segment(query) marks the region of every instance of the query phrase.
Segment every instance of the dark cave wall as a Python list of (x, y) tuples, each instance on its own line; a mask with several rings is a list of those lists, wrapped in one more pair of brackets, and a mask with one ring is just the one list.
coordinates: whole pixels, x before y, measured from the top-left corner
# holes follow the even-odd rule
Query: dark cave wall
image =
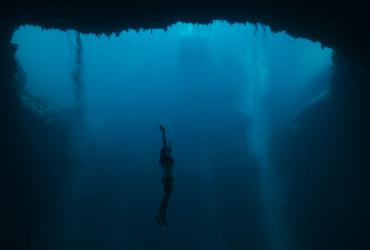
[(6, 215), (10, 214), (11, 209), (11, 205), (13, 198), (13, 194), (9, 180), (12, 173), (15, 174), (16, 170), (12, 168), (11, 163), (12, 161), (10, 157), (14, 153), (15, 146), (12, 141), (6, 136), (11, 133), (13, 124), (17, 124), (13, 112), (13, 106), (16, 100), (13, 95), (12, 77), (15, 67), (14, 62), (12, 59), (14, 49), (11, 48), (9, 41), (10, 37), (10, 31), (4, 27), (1, 27), (1, 31), (0, 51), (1, 55), (0, 64), (0, 113), (1, 117), (0, 128), (0, 139), (1, 137), (0, 146), (0, 181), (2, 204), (0, 219), (5, 222), (0, 228), (1, 237), (2, 241), (6, 239), (8, 235), (4, 233), (9, 231), (9, 227), (11, 224), (11, 219)]
[[(10, 44), (10, 41), (12, 32), (9, 27), (0, 27), (0, 33), (1, 37), (0, 46), (0, 51), (1, 55), (0, 62), (0, 104), (1, 116), (0, 131), (2, 138), (3, 138), (12, 131), (12, 127), (16, 122), (16, 118), (15, 107), (17, 106), (16, 89), (13, 83), (13, 77), (15, 73), (16, 63), (14, 59), (14, 55), (16, 48)], [(8, 145), (4, 146), (4, 150), (10, 150), (12, 147), (13, 141), (7, 141), (1, 140), (2, 143), (6, 143)], [(5, 156), (9, 155), (9, 151), (2, 151), (4, 154), (4, 156), (0, 158), (4, 159)]]
[(0, 225), (0, 249), (31, 249), (37, 239), (36, 230), (45, 230), (42, 245), (47, 249), (55, 249), (57, 246), (52, 246), (53, 242), (58, 236), (58, 232), (49, 228), (58, 228), (60, 207), (63, 184), (68, 181), (70, 170), (73, 166), (68, 149), (69, 128), (66, 123), (61, 120), (56, 120), (52, 122), (48, 122), (37, 114), (23, 107), (19, 101), (18, 88), (14, 80), (18, 65), (15, 59), (16, 46), (9, 44), (14, 29), (7, 27), (0, 27), (1, 40), (0, 51), (1, 56), (0, 65), (0, 113), (1, 117), (0, 128), (0, 186), (1, 190)]
[[(16, 49), (10, 42), (12, 31), (6, 27), (1, 27), (1, 37), (2, 37), (0, 50), (1, 56), (1, 69), (0, 73), (1, 89), (0, 93), (1, 125), (0, 133), (1, 137), (0, 144), (1, 148), (0, 152), (1, 156), (0, 160), (1, 166), (0, 170), (1, 199), (2, 204), (0, 217), (2, 222), (0, 227), (1, 237), (1, 245), (5, 244), (15, 246), (16, 243), (18, 248), (22, 243), (24, 250), (31, 239), (32, 225), (35, 225), (34, 217), (34, 209), (31, 203), (29, 204), (32, 193), (28, 193), (27, 188), (32, 180), (32, 178), (26, 178), (28, 169), (24, 168), (22, 161), (25, 139), (21, 129), (22, 124), (20, 119), (21, 109), (17, 96), (17, 89), (13, 79), (16, 72), (17, 65), (14, 57)], [(23, 241), (17, 241), (17, 235), (22, 235)]]
[(284, 184), (285, 198), (285, 213), (298, 242), (299, 249), (366, 249), (370, 247), (368, 240), (370, 217), (370, 203), (369, 199), (370, 185), (368, 179), (370, 175), (370, 136), (369, 132), (370, 124), (370, 106), (369, 75), (348, 64), (345, 59), (335, 57), (334, 62), (336, 66), (332, 78), (332, 86), (329, 94), (308, 106), (296, 117), (294, 121), (276, 135), (272, 145), (272, 153), (274, 160), (279, 164), (275, 174)]
[(370, 19), (365, 1), (359, 0), (348, 2), (329, 0), (316, 0), (304, 1), (288, 0), (284, 1), (268, 0), (257, 1), (253, 0), (243, 0), (217, 1), (205, 0), (173, 1), (169, 0), (115, 1), (110, 0), (104, 1), (67, 0), (49, 1), (35, 1), (13, 0), (4, 7), (2, 13), (4, 19), (16, 25), (31, 24), (49, 28), (69, 29), (73, 28), (83, 32), (105, 33), (118, 32), (125, 29), (156, 28), (163, 28), (178, 21), (202, 23), (208, 23), (216, 19), (221, 19), (233, 22), (259, 22), (269, 26), (275, 31), (286, 31), (293, 36), (306, 37), (342, 52), (361, 65), (370, 66), (370, 51), (368, 47), (370, 43), (370, 35), (366, 32), (369, 28)]

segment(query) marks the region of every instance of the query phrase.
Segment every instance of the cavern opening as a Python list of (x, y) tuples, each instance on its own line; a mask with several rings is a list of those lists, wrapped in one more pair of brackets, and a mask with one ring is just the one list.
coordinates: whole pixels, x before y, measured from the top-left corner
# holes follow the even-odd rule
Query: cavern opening
[[(42, 120), (47, 128), (54, 126), (63, 127), (65, 137), (60, 139), (67, 147), (70, 165), (64, 168), (69, 173), (60, 190), (61, 202), (53, 211), (40, 217), (40, 232), (35, 233), (36, 240), (51, 226), (62, 231), (58, 238), (66, 250), (83, 242), (96, 249), (103, 246), (112, 249), (117, 246), (129, 249), (145, 249), (164, 245), (163, 249), (169, 249), (179, 242), (183, 242), (179, 249), (194, 249), (201, 244), (201, 249), (236, 249), (240, 246), (262, 249), (265, 243), (272, 249), (293, 249), (290, 238), (294, 236), (281, 213), (283, 187), (276, 178), (274, 164), (270, 156), (270, 142), (277, 132), (292, 121), (303, 109), (327, 94), (332, 67), (332, 50), (305, 39), (291, 37), (284, 32), (274, 33), (267, 26), (248, 24), (233, 24), (217, 21), (209, 25), (177, 23), (164, 30), (129, 30), (113, 35), (81, 34), (75, 31), (46, 30), (32, 26), (22, 26), (14, 33), (12, 41), (19, 46), (15, 57), (19, 64), (16, 84), (19, 89), (19, 97), (24, 107)], [(154, 218), (162, 194), (158, 161), (161, 144), (159, 126), (165, 124), (173, 148), (175, 189), (170, 201), (169, 213), (170, 229), (165, 237), (157, 230)], [(63, 165), (57, 171), (51, 170), (52, 175), (63, 173)], [(33, 128), (29, 128), (28, 133), (33, 134)]]

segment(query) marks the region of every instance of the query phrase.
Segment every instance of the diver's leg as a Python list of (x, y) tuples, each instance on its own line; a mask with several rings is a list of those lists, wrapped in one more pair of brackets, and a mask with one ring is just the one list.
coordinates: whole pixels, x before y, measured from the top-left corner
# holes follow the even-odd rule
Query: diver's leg
[(159, 212), (156, 218), (157, 218), (158, 223), (161, 227), (162, 225), (166, 227), (167, 227), (167, 212), (168, 202), (170, 197), (170, 193), (167, 193), (167, 191), (162, 199), (160, 206)]
[(165, 227), (167, 227), (167, 211), (169, 196), (167, 194), (163, 197), (161, 205), (161, 213), (160, 211), (162, 218), (162, 222)]
[(167, 226), (167, 214), (168, 202), (170, 198), (172, 191), (172, 181), (171, 183), (165, 186), (165, 195), (163, 199), (163, 223), (166, 228)]
[(157, 222), (160, 227), (164, 226), (163, 225), (162, 219), (159, 213), (156, 217)]
[(166, 201), (164, 196), (161, 201), (159, 211), (157, 217), (156, 215), (156, 219), (160, 227), (162, 227), (164, 223), (163, 222), (165, 215), (166, 211)]
[(166, 197), (163, 197), (160, 204), (160, 208), (157, 217), (156, 215), (156, 219), (160, 227), (162, 227), (164, 225), (166, 226), (165, 220), (166, 216), (166, 211), (168, 200), (167, 201)]
[(160, 206), (159, 212), (157, 218), (156, 216), (159, 225), (162, 226), (163, 224), (166, 228), (167, 226), (167, 212), (168, 202), (170, 198), (172, 191), (173, 187), (172, 180), (166, 176), (162, 179), (162, 181), (164, 189), (164, 196), (162, 199)]

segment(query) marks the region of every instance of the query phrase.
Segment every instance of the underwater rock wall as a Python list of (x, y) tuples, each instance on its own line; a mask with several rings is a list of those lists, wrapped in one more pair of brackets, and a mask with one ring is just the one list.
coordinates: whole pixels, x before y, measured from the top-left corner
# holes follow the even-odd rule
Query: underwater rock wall
[(0, 227), (1, 236), (0, 237), (2, 243), (9, 235), (4, 233), (9, 232), (9, 227), (11, 224), (11, 220), (9, 217), (11, 209), (12, 194), (10, 185), (9, 176), (11, 173), (11, 160), (10, 156), (14, 148), (7, 135), (12, 132), (12, 125), (16, 123), (14, 117), (12, 114), (12, 109), (14, 102), (14, 97), (11, 84), (12, 72), (15, 72), (14, 68), (14, 58), (12, 54), (13, 50), (10, 45), (11, 32), (6, 27), (0, 26), (0, 33), (1, 37), (0, 46), (0, 52), (1, 56), (0, 61), (0, 114), (1, 118), (0, 123), (0, 175), (1, 201), (3, 205), (0, 209), (1, 213), (0, 218), (3, 222)]
[(297, 246), (301, 249), (365, 249), (370, 247), (366, 235), (368, 231), (367, 226), (370, 222), (370, 203), (368, 198), (370, 187), (368, 180), (370, 173), (370, 129), (369, 77), (368, 73), (359, 70), (344, 59), (334, 55), (335, 70), (332, 79), (332, 87), (328, 94), (319, 98), (306, 107), (291, 124), (275, 135), (272, 147), (272, 155), (278, 166), (275, 174), (282, 180), (286, 196), (285, 205), (285, 216), (296, 234)]
[(154, 1), (150, 0), (136, 1), (98, 1), (90, 2), (82, 0), (68, 1), (30, 1), (14, 0), (3, 6), (1, 13), (4, 20), (8, 20), (17, 25), (30, 24), (47, 28), (72, 29), (87, 33), (104, 33), (119, 32), (124, 29), (157, 28), (165, 28), (169, 25), (180, 21), (204, 24), (212, 22), (214, 19), (225, 20), (232, 22), (258, 22), (270, 26), (273, 31), (280, 31), (284, 30), (292, 36), (306, 37), (315, 41), (319, 41), (324, 45), (340, 51), (364, 66), (370, 67), (370, 37), (368, 33), (370, 18), (366, 5), (366, 1), (356, 0), (349, 2), (351, 3), (331, 0), (322, 0), (298, 1), (294, 0), (280, 1), (271, 0), (247, 1), (232, 0), (230, 1), (192, 0), (180, 2), (176, 1)]
[(35, 233), (36, 229), (43, 234), (43, 241), (37, 245), (46, 249), (54, 249), (55, 239), (59, 236), (57, 231), (50, 230), (50, 228), (57, 228), (56, 224), (60, 223), (58, 214), (60, 210), (61, 194), (60, 189), (68, 179), (69, 170), (72, 166), (71, 159), (67, 149), (68, 145), (69, 128), (63, 120), (55, 119), (51, 121), (23, 104), (15, 79), (18, 66), (15, 59), (16, 47), (9, 44), (13, 30), (0, 28), (1, 38), (7, 38), (1, 40), (0, 49), (1, 58), (0, 63), (0, 113), (1, 117), (0, 128), (0, 179), (1, 197), (0, 218), (1, 222), (0, 229), (0, 249), (30, 249), (38, 240), (40, 236)]

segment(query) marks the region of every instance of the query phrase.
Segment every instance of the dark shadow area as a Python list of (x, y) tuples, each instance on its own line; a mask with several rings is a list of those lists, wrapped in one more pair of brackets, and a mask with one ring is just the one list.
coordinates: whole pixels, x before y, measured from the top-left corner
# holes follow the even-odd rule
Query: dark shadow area
[(277, 133), (272, 148), (273, 156), (278, 163), (276, 173), (283, 181), (286, 194), (285, 213), (297, 235), (297, 240), (302, 249), (362, 249), (367, 248), (367, 226), (370, 221), (368, 196), (370, 188), (368, 180), (370, 173), (370, 139), (369, 130), (370, 126), (369, 93), (369, 74), (357, 68), (342, 56), (334, 55), (335, 68), (330, 92), (310, 104), (300, 113), (296, 117), (290, 125)]

